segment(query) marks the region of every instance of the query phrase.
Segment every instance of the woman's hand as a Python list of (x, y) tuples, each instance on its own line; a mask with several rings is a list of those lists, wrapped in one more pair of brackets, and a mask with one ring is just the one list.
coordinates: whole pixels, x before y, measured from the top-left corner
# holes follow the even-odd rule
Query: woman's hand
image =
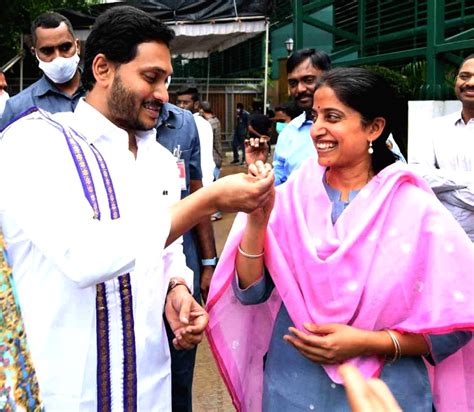
[(268, 142), (271, 137), (262, 135), (261, 137), (257, 138), (252, 138), (244, 140), (245, 150), (245, 158), (248, 165), (253, 164), (260, 160), (261, 162), (265, 163), (267, 159), (269, 151), (268, 146)]
[[(272, 185), (270, 192), (266, 201), (258, 208), (253, 212), (249, 214), (249, 219), (250, 223), (266, 225), (274, 205), (275, 195), (275, 190)], [(258, 160), (256, 162), (249, 165), (248, 172), (249, 175), (254, 177), (261, 178), (266, 178), (268, 174), (273, 173), (271, 165), (267, 163), (264, 164), (262, 161)]]
[(316, 363), (323, 364), (335, 364), (340, 363), (352, 358), (366, 354), (366, 345), (371, 333), (372, 332), (340, 324), (333, 324), (317, 325), (305, 322), (304, 327), (310, 334), (299, 330), (294, 327), (290, 327), (289, 330), (294, 336), (288, 335), (283, 336), (284, 340), (291, 344), (304, 356)]

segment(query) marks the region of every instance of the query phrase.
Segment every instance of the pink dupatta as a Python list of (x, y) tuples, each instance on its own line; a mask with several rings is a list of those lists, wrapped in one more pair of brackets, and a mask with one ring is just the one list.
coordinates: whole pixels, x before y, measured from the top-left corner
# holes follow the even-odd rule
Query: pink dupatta
[[(339, 323), (369, 330), (395, 329), (401, 332), (426, 333), (432, 334), (474, 329), (474, 248), (466, 234), (438, 201), (423, 180), (398, 163), (384, 169), (365, 186), (333, 225), (331, 221), (332, 206), (322, 183), (324, 169), (309, 159), (286, 184), (279, 187), (265, 242), (265, 263), (275, 284), (275, 291), (265, 304), (242, 306), (234, 296), (231, 285), (236, 251), (245, 225), (246, 215), (238, 214), (213, 278), (207, 307), (210, 317), (207, 333), (210, 344), (236, 408), (243, 411), (261, 411), (263, 356), (267, 351), (276, 314), (283, 301), (296, 327), (303, 330), (302, 323), (308, 321), (318, 324)], [(432, 370), (435, 403), (439, 411), (461, 411), (474, 410), (474, 368), (473, 341)], [(360, 357), (350, 360), (366, 377), (379, 376), (384, 360), (377, 357)], [(324, 365), (324, 369), (334, 382), (342, 382), (335, 366)]]

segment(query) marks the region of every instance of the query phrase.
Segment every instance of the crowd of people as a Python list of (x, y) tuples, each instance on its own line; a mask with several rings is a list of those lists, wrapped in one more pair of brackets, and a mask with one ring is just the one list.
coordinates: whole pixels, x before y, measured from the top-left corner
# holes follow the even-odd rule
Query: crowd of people
[[(42, 14), (31, 24), (33, 51), (44, 76), (17, 95), (9, 97), (4, 73), (0, 73), (0, 305), (2, 309), (0, 392), (0, 410), (91, 410), (191, 411), (196, 348), (205, 333), (237, 411), (383, 411), (474, 411), (474, 304), (474, 54), (464, 58), (456, 78), (455, 92), (462, 105), (461, 111), (426, 126), (426, 150), (407, 164), (392, 135), (398, 120), (392, 88), (382, 76), (363, 68), (333, 68), (328, 54), (312, 49), (296, 50), (287, 60), (288, 89), (295, 103), (277, 105), (271, 117), (254, 108), (251, 114), (238, 102), (232, 143), (233, 163), (246, 166), (246, 172), (220, 177), (224, 160), (219, 119), (194, 86), (176, 91), (176, 105), (169, 102), (173, 31), (154, 17), (131, 6), (112, 7), (97, 18), (86, 41), (80, 65), (81, 46), (68, 19), (54, 11)], [(239, 212), (218, 262), (212, 223), (225, 212)], [(270, 135), (278, 134), (271, 166)]]

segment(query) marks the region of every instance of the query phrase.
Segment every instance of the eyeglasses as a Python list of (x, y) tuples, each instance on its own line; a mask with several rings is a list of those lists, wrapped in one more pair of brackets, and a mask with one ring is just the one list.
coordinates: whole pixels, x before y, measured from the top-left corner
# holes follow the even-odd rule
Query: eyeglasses
[(474, 75), (474, 73), (464, 72), (462, 72), (457, 75), (457, 76), (460, 80), (465, 81), (469, 81)]
[(315, 85), (317, 81), (317, 77), (315, 76), (303, 76), (302, 78), (298, 79), (288, 79), (288, 81), (289, 87), (293, 88), (297, 87), (300, 82), (304, 84), (306, 86), (310, 86), (310, 87)]

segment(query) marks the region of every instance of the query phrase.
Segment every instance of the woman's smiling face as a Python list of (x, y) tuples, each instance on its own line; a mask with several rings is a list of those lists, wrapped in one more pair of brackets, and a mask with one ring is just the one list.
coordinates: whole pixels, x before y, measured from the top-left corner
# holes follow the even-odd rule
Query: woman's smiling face
[(346, 168), (366, 163), (370, 165), (370, 156), (368, 152), (369, 142), (376, 139), (381, 133), (374, 133), (374, 124), (365, 125), (360, 113), (341, 102), (331, 88), (327, 86), (322, 86), (316, 90), (314, 97), (313, 111), (314, 121), (310, 133), (317, 151), (319, 164), (326, 167), (337, 168)]

